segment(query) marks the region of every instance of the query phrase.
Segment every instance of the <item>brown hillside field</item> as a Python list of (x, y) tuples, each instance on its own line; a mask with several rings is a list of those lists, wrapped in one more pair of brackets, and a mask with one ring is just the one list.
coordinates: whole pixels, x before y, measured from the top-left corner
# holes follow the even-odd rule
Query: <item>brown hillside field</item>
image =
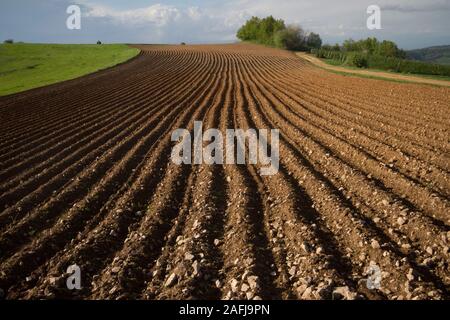
[[(228, 45), (138, 46), (142, 51), (138, 57), (122, 65), (74, 80), (6, 97), (0, 99), (0, 286), (7, 299), (259, 299), (415, 299), (449, 299), (450, 274), (449, 257), (450, 235), (450, 88), (347, 77), (322, 70), (286, 51), (245, 44)], [(259, 175), (260, 165), (176, 165), (171, 160), (171, 133), (178, 128), (192, 129), (194, 120), (203, 121), (204, 128), (280, 129), (280, 171), (272, 176)], [(70, 291), (66, 286), (66, 268), (73, 264), (81, 267), (82, 289)], [(369, 289), (367, 283), (369, 266), (376, 266), (381, 272), (380, 288)]]

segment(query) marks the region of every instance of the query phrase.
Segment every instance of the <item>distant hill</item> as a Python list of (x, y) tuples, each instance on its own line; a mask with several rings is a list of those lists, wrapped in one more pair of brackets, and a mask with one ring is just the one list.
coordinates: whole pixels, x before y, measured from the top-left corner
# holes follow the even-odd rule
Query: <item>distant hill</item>
[(424, 62), (443, 64), (450, 65), (450, 45), (446, 45), (442, 46), (436, 46), (420, 49), (406, 51), (407, 59), (423, 61)]

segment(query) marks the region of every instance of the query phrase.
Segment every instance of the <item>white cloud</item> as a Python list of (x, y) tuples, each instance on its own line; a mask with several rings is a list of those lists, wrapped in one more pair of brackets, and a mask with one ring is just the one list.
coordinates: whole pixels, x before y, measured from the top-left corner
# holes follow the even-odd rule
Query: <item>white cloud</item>
[(122, 10), (111, 7), (105, 4), (94, 3), (89, 0), (81, 0), (85, 17), (92, 20), (105, 20), (126, 29), (131, 29), (137, 26), (142, 27), (149, 27), (152, 31), (148, 36), (147, 41), (166, 42), (191, 41), (198, 42), (204, 41), (209, 42), (232, 41), (236, 40), (235, 35), (236, 31), (245, 21), (251, 15), (246, 11), (225, 8), (228, 5), (217, 7), (179, 6), (160, 4), (155, 4), (147, 7), (141, 8)]
[(108, 18), (123, 24), (138, 24), (151, 23), (160, 26), (164, 26), (181, 18), (182, 14), (179, 9), (171, 5), (156, 4), (148, 7), (128, 10), (117, 10), (107, 6), (92, 4), (87, 2), (83, 5), (89, 10), (85, 14), (86, 17), (95, 18)]
[(202, 17), (204, 14), (201, 10), (200, 8), (196, 7), (189, 7), (188, 9), (187, 7), (186, 13), (189, 18), (195, 21), (199, 21)]

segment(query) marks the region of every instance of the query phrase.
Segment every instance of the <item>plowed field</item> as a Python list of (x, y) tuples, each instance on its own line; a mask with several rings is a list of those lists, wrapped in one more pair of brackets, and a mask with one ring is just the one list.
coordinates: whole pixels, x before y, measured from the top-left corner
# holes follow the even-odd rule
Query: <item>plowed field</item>
[[(450, 191), (450, 89), (414, 84), (403, 84), (368, 79), (345, 77), (316, 68), (288, 52), (248, 44), (204, 46), (139, 46), (143, 53), (128, 63), (74, 80), (0, 99), (0, 286), (6, 298), (131, 299), (234, 299), (322, 299), (339, 298), (396, 299), (449, 299)], [(280, 129), (280, 167), (277, 175), (261, 177), (258, 165), (177, 165), (171, 162), (171, 133), (178, 128), (192, 129), (194, 120), (203, 121), (204, 128)], [(66, 268), (73, 264), (81, 266), (82, 290), (66, 289)], [(378, 289), (367, 289), (367, 268), (379, 268), (381, 277)]]

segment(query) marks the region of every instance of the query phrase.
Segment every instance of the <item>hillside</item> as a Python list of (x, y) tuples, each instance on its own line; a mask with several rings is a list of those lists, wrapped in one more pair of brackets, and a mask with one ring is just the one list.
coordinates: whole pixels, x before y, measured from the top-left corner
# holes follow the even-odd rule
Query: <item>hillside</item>
[(407, 58), (413, 60), (417, 60), (426, 62), (450, 65), (450, 45), (445, 45), (443, 46), (436, 46), (425, 48), (413, 50), (406, 51)]
[(75, 78), (103, 69), (113, 66), (128, 60), (138, 54), (138, 50), (123, 44), (84, 45), (54, 44), (0, 44), (0, 96), (11, 94)]

